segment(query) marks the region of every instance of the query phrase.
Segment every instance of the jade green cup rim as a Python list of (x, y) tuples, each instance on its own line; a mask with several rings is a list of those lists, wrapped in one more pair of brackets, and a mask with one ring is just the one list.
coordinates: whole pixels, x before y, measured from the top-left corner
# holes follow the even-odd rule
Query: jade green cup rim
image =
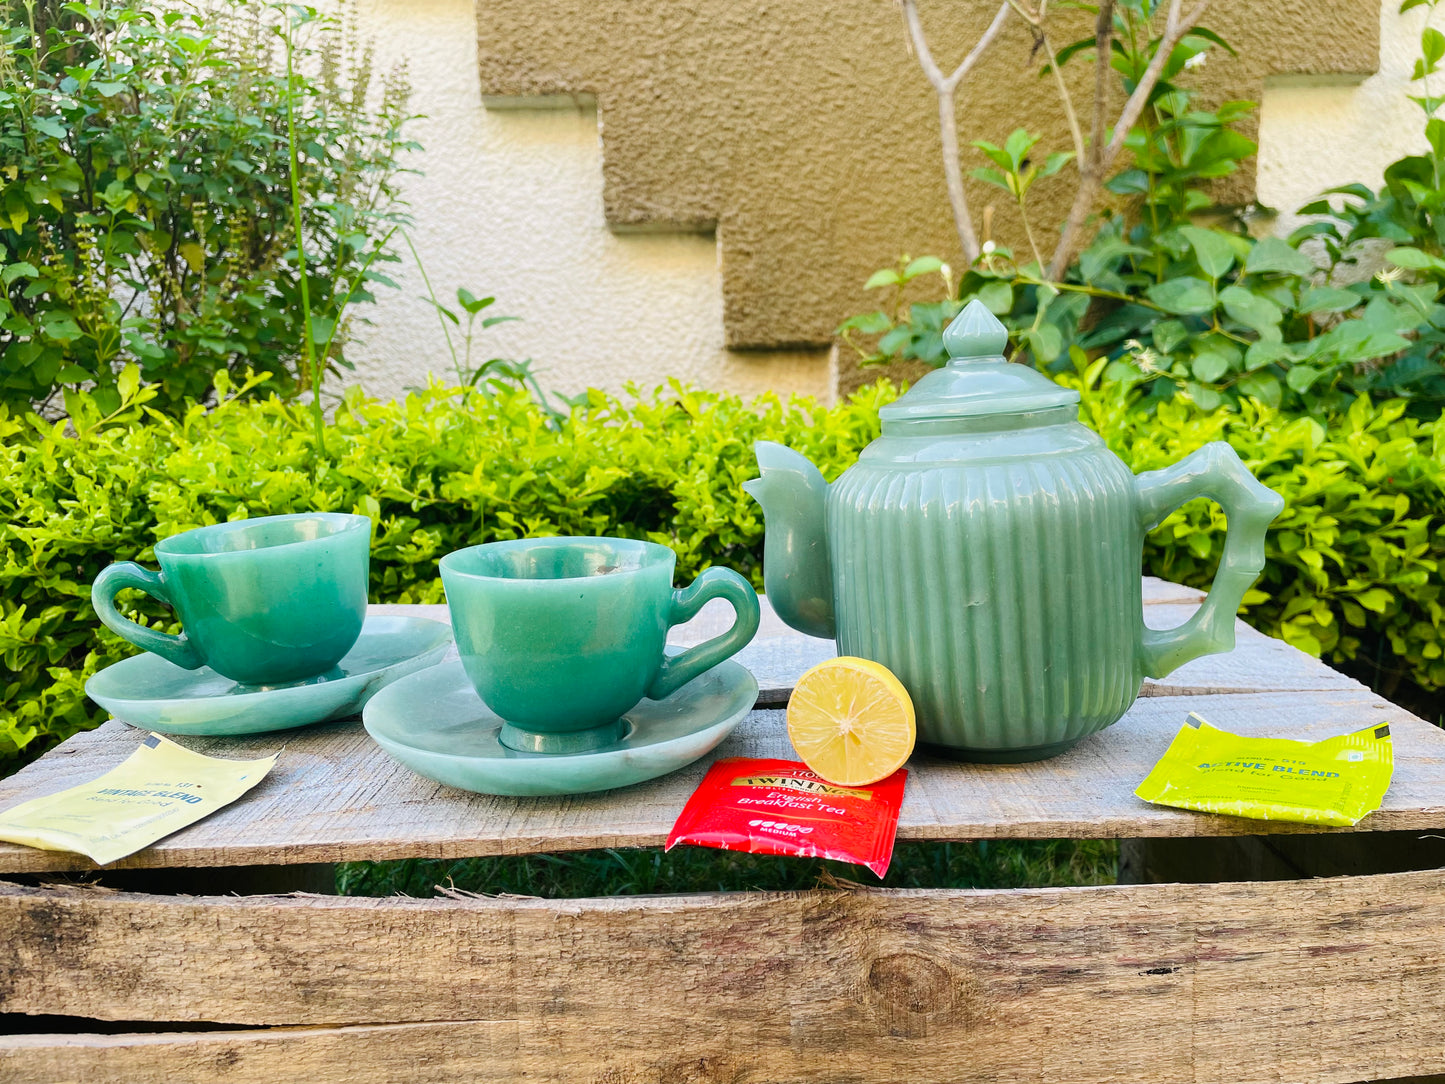
[(608, 572), (608, 577), (631, 575), (662, 566), (675, 567), (676, 552), (668, 546), (642, 540), (596, 536), (556, 536), (495, 541), (472, 546), (450, 552), (439, 560), (439, 569), (450, 577), (496, 584), (511, 582), (567, 584), (597, 579), (598, 573), (596, 569), (577, 575), (546, 575), (527, 570), (518, 563), (508, 564), (508, 557), (516, 554), (533, 555), (541, 551), (554, 551), (581, 556), (591, 550), (600, 555), (623, 558), (627, 563)]
[[(155, 544), (154, 552), (158, 558), (208, 558), (272, 552), (340, 536), (352, 532), (371, 529), (371, 519), (364, 515), (329, 512), (306, 512), (251, 518), (203, 526), (175, 534)], [(289, 527), (295, 528), (290, 536), (279, 540), (260, 539), (258, 544), (245, 544), (249, 536), (265, 535)], [(300, 529), (308, 523), (323, 529), (305, 532)]]

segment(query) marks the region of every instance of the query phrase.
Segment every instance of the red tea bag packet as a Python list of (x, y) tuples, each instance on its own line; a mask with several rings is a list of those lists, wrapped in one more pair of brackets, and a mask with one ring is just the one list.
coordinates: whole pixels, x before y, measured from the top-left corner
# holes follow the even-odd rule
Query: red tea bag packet
[(903, 768), (878, 783), (860, 787), (842, 787), (826, 782), (799, 762), (776, 759), (728, 758), (716, 761), (687, 802), (666, 842), (667, 851), (681, 843), (754, 853), (828, 858), (863, 865), (882, 878), (890, 864), (907, 772)]

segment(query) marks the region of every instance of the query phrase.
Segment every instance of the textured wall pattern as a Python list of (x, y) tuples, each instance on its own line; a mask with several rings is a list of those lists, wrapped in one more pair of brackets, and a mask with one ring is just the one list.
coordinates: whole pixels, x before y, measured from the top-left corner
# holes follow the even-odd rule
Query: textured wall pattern
[[(630, 380), (649, 390), (672, 376), (692, 385), (750, 395), (769, 389), (829, 398), (832, 384), (826, 350), (735, 353), (724, 346), (721, 278), (714, 239), (698, 234), (619, 236), (604, 221), (602, 165), (595, 109), (485, 110), (475, 67), (475, 15), (472, 0), (358, 0), (361, 29), (375, 44), (379, 66), (406, 63), (413, 88), (412, 108), (420, 115), (406, 130), (425, 149), (410, 157), (403, 187), (413, 221), (411, 235), (438, 296), (454, 305), (457, 287), (498, 297), (493, 312), (522, 318), (477, 334), (473, 364), (495, 356), (533, 359), (541, 383), (548, 389), (572, 394), (591, 386), (618, 392)], [(355, 327), (355, 379), (374, 394), (392, 398), (436, 375), (444, 381), (455, 379), (441, 328), (411, 254), (398, 244), (403, 261), (385, 268), (402, 289), (378, 291), (377, 304), (358, 306), (353, 313), (370, 324)]]
[[(614, 229), (710, 230), (715, 227), (720, 248), (726, 343), (737, 349), (824, 345), (837, 321), (866, 303), (860, 286), (870, 271), (905, 251), (957, 257), (941, 172), (933, 94), (908, 52), (897, 8), (884, 0), (692, 0), (477, 0), (478, 59), (483, 97), (514, 98), (568, 94), (594, 96), (600, 108), (605, 217)], [(1206, 22), (1239, 49), (1239, 58), (1214, 54), (1200, 77), (1211, 97), (1260, 99), (1264, 80), (1281, 75), (1360, 76), (1375, 70), (1379, 59), (1379, 8), (1376, 0), (1217, 0)], [(1052, 87), (1040, 78), (1025, 24), (1015, 18), (961, 96), (961, 137), (1001, 140), (1016, 125), (1046, 134), (1041, 150), (1067, 147)], [(956, 63), (993, 13), (994, 4), (921, 2), (933, 53), (946, 70)], [(1039, 184), (1039, 223), (1052, 221), (1069, 182), (1061, 177)], [(1017, 228), (1001, 205), (995, 218), (995, 235), (1008, 242)], [(978, 188), (972, 192), (977, 217), (990, 198)], [(1093, 69), (1079, 64), (1071, 77), (1081, 80)], [(1080, 12), (1078, 37), (1085, 35), (1088, 17)]]

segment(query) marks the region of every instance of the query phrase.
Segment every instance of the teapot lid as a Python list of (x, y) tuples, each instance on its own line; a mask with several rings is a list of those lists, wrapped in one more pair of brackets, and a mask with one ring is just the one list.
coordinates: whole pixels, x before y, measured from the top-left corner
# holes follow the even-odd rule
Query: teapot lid
[(982, 302), (974, 298), (944, 330), (942, 338), (950, 359), (945, 367), (927, 374), (897, 401), (879, 410), (883, 422), (1031, 412), (1078, 403), (1079, 392), (1062, 387), (1031, 367), (1007, 361), (1002, 352), (1007, 344), (1007, 330)]

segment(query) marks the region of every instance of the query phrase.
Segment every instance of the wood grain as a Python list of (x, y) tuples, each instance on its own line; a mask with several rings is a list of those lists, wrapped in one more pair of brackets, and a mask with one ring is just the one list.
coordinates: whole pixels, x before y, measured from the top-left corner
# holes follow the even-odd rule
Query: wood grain
[(1445, 1011), (1445, 871), (1260, 884), (1154, 885), (1030, 891), (838, 891), (605, 900), (351, 900), (313, 897), (181, 898), (1, 886), (0, 1010), (162, 1021), (209, 1020), (320, 1029), (254, 1033), (0, 1039), (0, 1079), (11, 1080), (269, 1080), (827, 1081), (833, 1084), (907, 1081), (1336, 1082), (1445, 1071), (1440, 1022)]
[[(1396, 779), (1382, 810), (1361, 824), (1363, 830), (1439, 828), (1445, 808), (1445, 735), (1302, 652), (1238, 623), (1236, 650), (1193, 661), (1162, 681), (1146, 683), (1142, 697), (1119, 723), (1058, 758), (1033, 765), (980, 767), (916, 755), (898, 832), (902, 839), (1024, 838), (1231, 835), (1259, 831), (1257, 823), (1152, 807), (1133, 797), (1133, 789), (1157, 760), (1190, 710), (1235, 731), (1317, 739), (1385, 720), (1395, 725)], [(513, 799), (471, 795), (424, 780), (389, 760), (353, 721), (238, 739), (184, 739), (184, 744), (213, 755), (244, 758), (284, 751), (270, 777), (242, 801), (116, 865), (126, 868), (258, 865), (418, 857), (446, 858), (660, 844), (712, 757), (661, 780), (607, 794), (558, 799)], [(0, 781), (0, 809), (95, 778), (132, 752), (144, 734), (115, 720), (75, 737), (14, 776)], [(783, 698), (803, 669), (834, 653), (833, 642), (795, 634), (765, 604), (761, 637), (740, 658)], [(752, 713), (715, 755), (792, 757), (779, 710)], [(1192, 589), (1146, 579), (1144, 614), (1152, 627), (1169, 627), (1189, 618), (1202, 595)], [(32, 872), (94, 868), (87, 858), (0, 843), (0, 872)], [(675, 643), (699, 642), (728, 625), (732, 613), (720, 603), (674, 631)], [(445, 619), (446, 607), (375, 607)], [(1302, 831), (1299, 827), (1273, 823), (1265, 832)]]
[[(502, 798), (468, 794), (430, 782), (393, 763), (353, 721), (249, 738), (190, 739), (184, 744), (214, 755), (243, 758), (284, 750), (273, 773), (243, 800), (115, 865), (120, 868), (259, 865), (416, 857), (444, 858), (660, 845), (711, 758), (656, 781), (609, 793), (557, 799)], [(1310, 827), (1212, 816), (1148, 805), (1133, 796), (1133, 789), (1162, 754), (1191, 710), (1229, 731), (1317, 739), (1381, 722), (1391, 723), (1396, 757), (1395, 778), (1382, 809), (1359, 824), (1363, 831), (1445, 828), (1445, 733), (1368, 692), (1343, 691), (1300, 694), (1239, 694), (1141, 698), (1121, 721), (1063, 755), (1037, 764), (980, 766), (915, 755), (898, 829), (900, 839), (1061, 838), (1204, 836), (1309, 831)], [(69, 741), (0, 785), (0, 807), (92, 779), (133, 751), (145, 734), (113, 720), (95, 731)], [(791, 757), (781, 710), (754, 711), (715, 755)], [(0, 872), (93, 869), (88, 858), (0, 844)]]

